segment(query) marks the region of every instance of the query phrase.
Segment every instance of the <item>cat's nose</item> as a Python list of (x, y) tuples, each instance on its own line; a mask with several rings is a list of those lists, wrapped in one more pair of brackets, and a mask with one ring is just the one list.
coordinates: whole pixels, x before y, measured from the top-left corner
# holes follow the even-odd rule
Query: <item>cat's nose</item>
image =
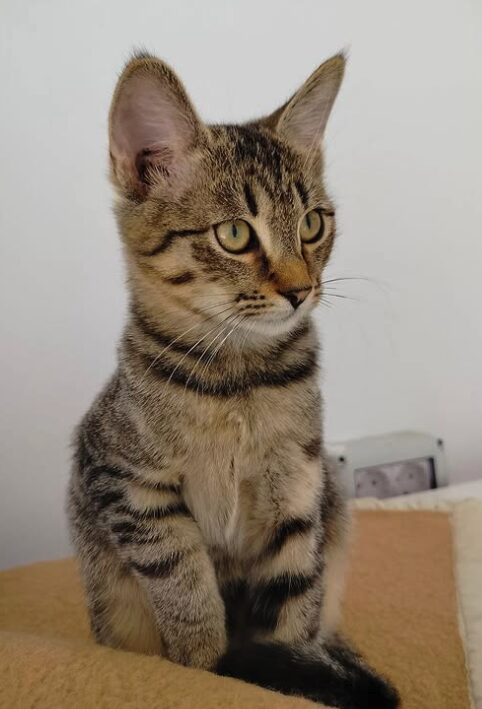
[(294, 309), (297, 309), (304, 301), (308, 296), (311, 291), (311, 288), (307, 288), (303, 289), (298, 289), (287, 291), (279, 293), (284, 296), (290, 303)]

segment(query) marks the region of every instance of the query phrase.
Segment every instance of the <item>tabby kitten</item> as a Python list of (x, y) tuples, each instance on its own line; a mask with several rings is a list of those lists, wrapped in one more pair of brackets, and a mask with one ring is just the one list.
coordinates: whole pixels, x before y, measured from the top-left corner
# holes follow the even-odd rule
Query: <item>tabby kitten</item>
[(201, 121), (174, 72), (157, 58), (141, 53), (128, 62), (119, 80), (110, 111), (111, 178), (117, 192), (116, 213), (127, 265), (130, 300), (129, 317), (119, 349), (118, 369), (79, 426), (69, 496), (70, 527), (81, 564), (93, 632), (99, 643), (144, 653), (159, 654), (184, 665), (207, 669), (346, 709), (397, 707), (396, 693), (336, 637), (345, 533), (345, 509), (323, 455), (316, 339), (310, 315), (322, 292), (321, 275), (331, 252), (335, 234), (334, 208), (323, 186), (320, 141), (343, 76), (344, 58), (337, 55), (322, 65), (289, 101), (269, 117), (244, 125), (206, 125)]

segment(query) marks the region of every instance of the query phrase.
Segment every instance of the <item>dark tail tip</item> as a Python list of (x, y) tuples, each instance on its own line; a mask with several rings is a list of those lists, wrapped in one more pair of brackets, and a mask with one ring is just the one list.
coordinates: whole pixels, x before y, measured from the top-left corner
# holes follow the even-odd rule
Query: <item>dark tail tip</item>
[(399, 698), (395, 689), (387, 682), (365, 665), (363, 661), (346, 647), (332, 648), (325, 653), (320, 652), (320, 658), (304, 654), (281, 644), (250, 643), (239, 647), (233, 646), (220, 660), (216, 669), (217, 674), (232, 677), (289, 695), (303, 696), (316, 702), (320, 702), (342, 709), (396, 709), (399, 705)]

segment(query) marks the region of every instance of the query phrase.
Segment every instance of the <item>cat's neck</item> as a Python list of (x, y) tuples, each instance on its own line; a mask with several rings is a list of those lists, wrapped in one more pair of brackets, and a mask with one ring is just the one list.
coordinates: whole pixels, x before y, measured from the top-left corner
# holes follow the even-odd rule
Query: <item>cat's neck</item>
[(155, 324), (133, 308), (130, 313), (120, 348), (120, 363), (132, 384), (156, 388), (156, 384), (162, 384), (161, 388), (164, 392), (167, 384), (177, 385), (203, 393), (224, 396), (243, 394), (252, 387), (264, 383), (283, 382), (312, 371), (317, 365), (317, 339), (311, 319), (304, 321), (291, 331), (275, 337), (248, 336), (239, 332), (234, 338), (223, 333), (216, 338), (216, 332), (198, 338), (190, 332), (184, 334), (163, 328), (161, 319)]

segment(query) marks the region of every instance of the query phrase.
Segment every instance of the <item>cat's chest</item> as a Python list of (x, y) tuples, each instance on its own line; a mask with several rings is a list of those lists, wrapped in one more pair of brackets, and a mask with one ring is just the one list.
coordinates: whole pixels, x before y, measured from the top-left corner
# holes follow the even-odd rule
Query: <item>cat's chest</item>
[(209, 415), (202, 421), (198, 420), (196, 430), (189, 433), (189, 449), (183, 464), (185, 472), (183, 476), (185, 498), (199, 525), (205, 539), (209, 544), (230, 548), (239, 546), (244, 524), (249, 522), (249, 490), (256, 489), (262, 494), (262, 479), (277, 426), (262, 426), (258, 415), (249, 410), (239, 410), (234, 407), (229, 411), (223, 411)]

